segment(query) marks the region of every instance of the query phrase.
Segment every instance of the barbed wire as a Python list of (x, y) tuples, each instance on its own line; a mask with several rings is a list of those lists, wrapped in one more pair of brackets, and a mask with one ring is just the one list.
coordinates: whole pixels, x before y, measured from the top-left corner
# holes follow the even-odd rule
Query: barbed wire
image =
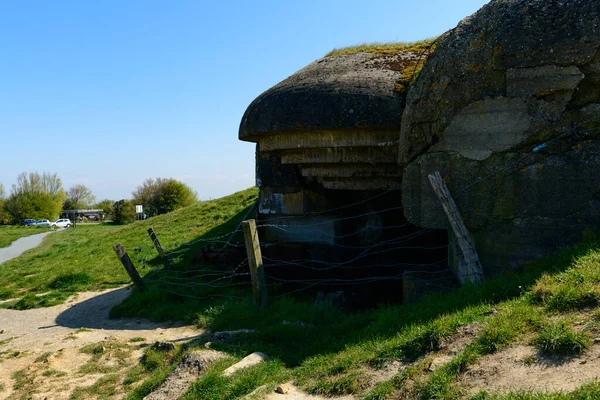
[[(362, 200), (335, 208), (305, 213), (301, 215), (276, 217), (268, 217), (256, 228), (273, 229), (292, 234), (300, 228), (304, 232), (331, 239), (331, 243), (324, 243), (329, 247), (358, 251), (345, 260), (335, 262), (322, 259), (301, 258), (297, 259), (279, 259), (263, 255), (265, 271), (276, 271), (284, 274), (288, 268), (298, 268), (321, 272), (332, 270), (401, 269), (402, 273), (379, 276), (333, 277), (328, 276), (294, 279), (266, 273), (270, 282), (267, 287), (280, 288), (284, 285), (301, 285), (285, 293), (278, 292), (273, 298), (283, 297), (319, 286), (344, 286), (398, 280), (410, 275), (411, 281), (434, 287), (448, 287), (448, 258), (436, 258), (436, 262), (426, 263), (399, 262), (395, 263), (383, 263), (379, 260), (392, 252), (427, 251), (435, 252), (450, 248), (448, 244), (431, 246), (406, 244), (422, 235), (436, 231), (433, 227), (414, 230), (415, 226), (409, 223), (385, 226), (368, 223), (362, 224), (352, 231), (341, 235), (333, 233), (323, 226), (389, 213), (396, 213), (408, 207), (418, 207), (439, 210), (441, 205), (434, 196), (429, 196), (425, 202), (421, 201), (415, 204), (407, 204), (334, 217), (327, 215), (327, 221), (316, 221), (296, 226), (290, 224), (296, 221), (311, 216), (331, 214), (363, 205), (398, 191), (393, 189), (381, 192)], [(252, 298), (221, 293), (206, 294), (202, 291), (210, 291), (251, 286), (248, 257), (233, 269), (197, 268), (178, 268), (174, 270), (154, 268), (146, 276), (157, 289), (177, 295), (199, 299), (225, 298), (244, 299)], [(472, 188), (498, 174), (523, 168), (523, 163), (558, 141), (564, 139), (571, 133), (576, 133), (575, 138), (579, 138), (578, 129), (599, 119), (600, 113), (527, 150), (518, 151), (513, 154), (523, 153), (490, 172), (473, 180), (461, 187), (452, 189), (452, 195), (458, 197), (469, 193)], [(198, 244), (210, 245), (223, 244), (221, 252), (229, 248), (236, 249), (245, 248), (244, 244), (232, 243), (234, 237), (241, 232), (241, 221), (235, 230), (213, 237), (202, 237), (186, 242), (168, 243), (165, 247), (173, 250), (164, 251), (169, 260), (178, 260)], [(344, 243), (344, 239), (374, 230), (381, 232), (396, 230), (397, 236), (368, 245), (356, 245)], [(145, 237), (135, 249), (136, 257), (144, 269), (157, 257), (153, 244), (149, 237)], [(259, 244), (262, 249), (296, 242), (289, 240)], [(460, 258), (465, 256), (460, 248), (453, 248), (454, 253)], [(258, 206), (256, 201), (248, 210), (244, 219)], [(419, 180), (405, 185), (423, 185)], [(584, 134), (584, 138), (589, 138), (589, 134)], [(200, 297), (194, 293), (204, 293)]]

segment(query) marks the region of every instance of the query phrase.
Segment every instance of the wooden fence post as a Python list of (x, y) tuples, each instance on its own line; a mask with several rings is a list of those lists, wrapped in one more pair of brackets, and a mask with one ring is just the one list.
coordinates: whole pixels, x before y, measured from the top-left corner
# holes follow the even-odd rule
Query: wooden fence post
[(169, 269), (170, 265), (169, 261), (155, 233), (151, 227), (147, 231), (156, 249), (163, 261), (164, 265), (166, 269)]
[(143, 281), (121, 243), (117, 243), (113, 248), (128, 274), (136, 286), (141, 292), (145, 292), (147, 289)]
[(469, 235), (468, 231), (465, 225), (449, 190), (438, 171), (428, 175), (429, 179), (434, 191), (440, 200), (454, 233), (463, 256), (465, 262), (459, 262), (458, 269), (458, 279), (462, 284), (469, 283), (479, 283), (483, 281), (483, 270), (478, 255)]
[(268, 301), (267, 290), (262, 257), (258, 235), (256, 228), (256, 221), (252, 218), (251, 220), (243, 221), (243, 229), (245, 238), (245, 242), (250, 269), (255, 305), (262, 309), (266, 309)]

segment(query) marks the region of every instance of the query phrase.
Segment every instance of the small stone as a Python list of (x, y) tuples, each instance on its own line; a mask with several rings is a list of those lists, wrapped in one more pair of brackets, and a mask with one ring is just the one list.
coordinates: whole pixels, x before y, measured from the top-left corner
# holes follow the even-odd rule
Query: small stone
[(261, 363), (268, 359), (268, 357), (266, 354), (259, 352), (255, 352), (242, 359), (242, 360), (226, 369), (223, 373), (223, 376), (228, 377), (232, 375), (237, 371), (243, 369), (260, 364)]
[(587, 362), (587, 360), (584, 360), (580, 361), (580, 364), (586, 364)]
[(206, 342), (204, 345), (205, 348), (209, 349), (211, 348), (213, 343), (209, 341), (210, 342)]
[(595, 338), (593, 341), (595, 342), (593, 343), (600, 343), (600, 337), (599, 338)]
[(275, 391), (280, 394), (287, 394), (289, 391), (289, 386), (286, 384), (282, 384), (278, 385)]
[(442, 356), (432, 360), (432, 361), (428, 368), (432, 372), (437, 370), (447, 364), (452, 360), (452, 357), (448, 356)]

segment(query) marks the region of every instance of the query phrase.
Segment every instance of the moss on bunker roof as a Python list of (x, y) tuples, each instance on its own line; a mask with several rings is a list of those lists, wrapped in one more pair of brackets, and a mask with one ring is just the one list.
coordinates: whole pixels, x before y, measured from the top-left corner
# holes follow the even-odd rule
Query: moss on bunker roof
[(366, 43), (340, 48), (336, 48), (327, 53), (324, 57), (333, 57), (356, 54), (362, 52), (369, 53), (373, 53), (378, 55), (393, 54), (401, 51), (405, 52), (410, 51), (420, 52), (427, 51), (432, 44), (436, 41), (437, 37), (433, 37), (428, 39), (412, 42), (378, 42)]

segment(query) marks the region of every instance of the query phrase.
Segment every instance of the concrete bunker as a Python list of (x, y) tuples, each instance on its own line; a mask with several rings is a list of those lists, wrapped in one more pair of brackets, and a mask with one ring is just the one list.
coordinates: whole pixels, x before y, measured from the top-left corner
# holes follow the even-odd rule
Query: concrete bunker
[[(423, 52), (412, 49), (339, 55), (318, 60), (259, 96), (247, 109), (240, 126), (239, 139), (257, 143), (257, 184), (260, 189), (259, 216), (267, 243), (296, 244), (316, 261), (352, 257), (354, 249), (413, 236), (408, 249), (377, 253), (365, 265), (401, 260), (407, 265), (400, 269), (405, 287), (403, 298), (424, 282), (452, 284), (452, 271), (460, 260), (451, 235), (447, 235), (448, 221), (427, 180), (428, 174), (439, 170), (454, 198), (488, 276), (509, 269), (522, 270), (538, 258), (600, 231), (600, 9), (600, 0), (575, 0), (568, 2), (537, 0), (493, 0), (472, 16), (466, 18), (454, 29), (439, 38), (414, 82), (410, 80)], [(411, 275), (413, 263), (419, 273), (428, 272), (431, 279)], [(366, 277), (385, 276), (373, 267)]]
[[(401, 203), (401, 179), (403, 170), (398, 163), (398, 141), (406, 93), (404, 83), (411, 79), (415, 66), (424, 60), (428, 44), (384, 54), (364, 52), (324, 58), (316, 61), (262, 94), (249, 106), (241, 122), (239, 139), (256, 143), (256, 179), (259, 190), (258, 217), (261, 239), (266, 244), (265, 255), (268, 260), (277, 260), (268, 272), (274, 277), (293, 276), (300, 281), (330, 280), (327, 290), (343, 289), (357, 294), (355, 301), (359, 303), (364, 299), (399, 300), (402, 296), (402, 276), (407, 271), (437, 272), (445, 284), (454, 284), (447, 268), (448, 262), (447, 235), (445, 229), (423, 229), (406, 221)], [(302, 260), (294, 265), (288, 260)], [(370, 296), (361, 296), (366, 290)]]

